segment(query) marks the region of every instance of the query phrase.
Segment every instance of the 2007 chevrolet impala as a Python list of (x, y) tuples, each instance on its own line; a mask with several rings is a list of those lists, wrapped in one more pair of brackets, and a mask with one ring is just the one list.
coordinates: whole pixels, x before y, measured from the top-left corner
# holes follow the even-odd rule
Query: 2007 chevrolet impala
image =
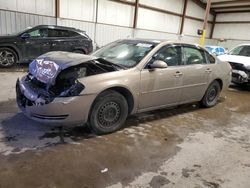
[(203, 48), (197, 45), (186, 44), (177, 42), (149, 40), (129, 40), (122, 40), (114, 42), (98, 50), (90, 56), (80, 54), (65, 52), (49, 52), (39, 57), (29, 65), (29, 74), (18, 80), (16, 86), (18, 107), (29, 117), (35, 120), (48, 123), (61, 124), (87, 123), (95, 134), (103, 134), (112, 132), (121, 128), (129, 114), (132, 114), (196, 101), (200, 101), (203, 106), (208, 107), (212, 107), (217, 103), (221, 90), (227, 88), (231, 80), (231, 66), (226, 62), (220, 61), (215, 57), (210, 54)]

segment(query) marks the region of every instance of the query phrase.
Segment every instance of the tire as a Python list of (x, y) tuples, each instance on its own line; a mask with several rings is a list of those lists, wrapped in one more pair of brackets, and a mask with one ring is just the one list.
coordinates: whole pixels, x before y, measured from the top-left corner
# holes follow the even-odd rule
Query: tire
[(16, 64), (18, 60), (18, 58), (16, 52), (9, 48), (0, 48), (0, 67), (4, 67), (7, 68), (12, 66)]
[(217, 103), (220, 95), (221, 89), (221, 87), (218, 81), (215, 81), (211, 83), (202, 99), (201, 104), (205, 107), (209, 108), (215, 106)]
[(99, 135), (111, 133), (121, 129), (128, 115), (128, 105), (126, 100), (123, 95), (117, 92), (110, 90), (101, 94), (95, 101), (92, 107), (91, 112), (89, 116), (89, 126), (93, 133)]

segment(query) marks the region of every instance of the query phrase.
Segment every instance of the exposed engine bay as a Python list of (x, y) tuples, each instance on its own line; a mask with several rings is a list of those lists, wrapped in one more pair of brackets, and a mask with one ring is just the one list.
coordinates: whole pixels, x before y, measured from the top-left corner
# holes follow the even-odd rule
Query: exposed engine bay
[(243, 64), (239, 63), (229, 62), (232, 68), (232, 82), (241, 84), (244, 83), (249, 83), (250, 81), (250, 72)]
[(53, 101), (57, 97), (70, 97), (79, 95), (83, 91), (85, 86), (78, 80), (87, 76), (95, 75), (119, 70), (117, 67), (113, 66), (107, 62), (103, 59), (96, 59), (85, 62), (66, 68), (62, 70), (59, 65), (52, 61), (42, 61), (39, 59), (33, 61), (29, 68), (29, 73), (24, 77), (20, 80), (18, 80), (16, 85), (17, 89), (17, 93), (18, 103), (21, 107), (36, 105), (42, 105), (47, 104)]

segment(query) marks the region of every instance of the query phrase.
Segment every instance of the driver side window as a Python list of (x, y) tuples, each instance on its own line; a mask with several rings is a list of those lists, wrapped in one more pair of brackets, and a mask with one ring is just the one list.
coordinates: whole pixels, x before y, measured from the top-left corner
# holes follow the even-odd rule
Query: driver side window
[(150, 63), (152, 63), (152, 61), (160, 60), (165, 62), (168, 66), (176, 66), (181, 65), (182, 58), (181, 57), (181, 47), (177, 46), (164, 46), (166, 47), (162, 47), (153, 57)]

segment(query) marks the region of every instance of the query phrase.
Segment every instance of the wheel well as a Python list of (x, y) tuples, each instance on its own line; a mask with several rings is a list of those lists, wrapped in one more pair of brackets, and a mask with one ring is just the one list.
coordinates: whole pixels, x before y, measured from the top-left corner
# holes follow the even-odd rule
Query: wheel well
[(10, 46), (0, 46), (0, 48), (8, 48), (14, 51), (17, 57), (18, 62), (20, 59), (19, 55), (16, 49)]
[(83, 49), (74, 49), (73, 52), (81, 51), (83, 54), (86, 54), (86, 51)]
[(128, 114), (130, 114), (131, 113), (134, 107), (134, 99), (132, 93), (127, 89), (123, 87), (113, 87), (111, 88), (110, 88), (102, 92), (102, 93), (108, 90), (112, 90), (117, 92), (124, 96), (124, 97), (126, 100), (128, 104), (128, 111), (129, 109)]
[(218, 81), (220, 85), (221, 90), (223, 87), (223, 83), (221, 79), (215, 79), (215, 81)]

